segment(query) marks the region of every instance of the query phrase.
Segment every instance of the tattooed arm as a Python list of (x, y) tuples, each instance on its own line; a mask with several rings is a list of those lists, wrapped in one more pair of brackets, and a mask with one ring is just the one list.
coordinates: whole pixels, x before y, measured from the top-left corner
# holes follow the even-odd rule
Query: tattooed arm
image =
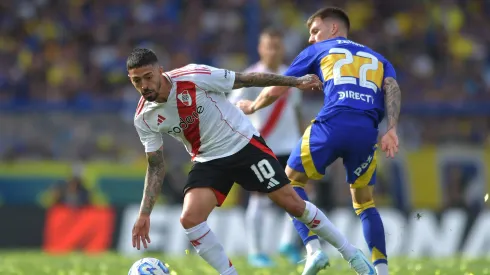
[(385, 107), (388, 125), (388, 131), (392, 129), (396, 129), (398, 122), (401, 104), (401, 91), (397, 82), (393, 77), (387, 77), (384, 81), (383, 89), (385, 93)]
[[(233, 88), (248, 87), (265, 87), (253, 103), (249, 101), (242, 101), (237, 104), (242, 111), (247, 114), (250, 114), (271, 104), (287, 91), (289, 87), (295, 87), (304, 90), (310, 90), (321, 89), (323, 84), (318, 77), (318, 76), (310, 74), (300, 77), (283, 76), (281, 75), (266, 73), (235, 73), (235, 82)], [(268, 86), (274, 86), (272, 87), (266, 87)]]
[(244, 87), (256, 87), (279, 86), (285, 86), (294, 87), (302, 82), (296, 77), (277, 75), (279, 74), (265, 73), (256, 72), (246, 73), (240, 73), (236, 72), (235, 75), (235, 81), (232, 89), (236, 89)]
[(151, 213), (161, 190), (161, 188), (165, 174), (165, 163), (163, 155), (163, 145), (157, 151), (153, 152), (149, 152), (146, 154), (148, 163), (147, 171), (145, 181), (143, 196), (140, 208), (140, 215), (145, 215), (149, 216)]

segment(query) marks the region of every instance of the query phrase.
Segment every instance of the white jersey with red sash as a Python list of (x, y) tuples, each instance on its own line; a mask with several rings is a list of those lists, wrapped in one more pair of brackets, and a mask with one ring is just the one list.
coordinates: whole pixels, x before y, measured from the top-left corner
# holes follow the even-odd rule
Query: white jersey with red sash
[(137, 107), (134, 122), (136, 128), (146, 152), (152, 152), (157, 150), (163, 145), (162, 134), (165, 133), (182, 142), (194, 161), (203, 162), (232, 155), (244, 148), (251, 141), (252, 135), (260, 135), (245, 115), (227, 100), (226, 93), (231, 93), (235, 78), (235, 72), (203, 65), (191, 64), (184, 67), (162, 74), (173, 84), (167, 102), (163, 103), (148, 102), (142, 97)]

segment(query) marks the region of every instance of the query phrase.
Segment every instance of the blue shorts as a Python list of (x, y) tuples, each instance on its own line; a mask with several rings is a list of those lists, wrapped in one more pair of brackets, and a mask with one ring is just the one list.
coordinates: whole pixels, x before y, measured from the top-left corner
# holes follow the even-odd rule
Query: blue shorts
[(354, 188), (360, 188), (365, 186), (374, 184), (376, 176), (376, 155), (378, 130), (371, 119), (367, 118), (351, 117), (342, 115), (342, 118), (337, 117), (334, 119), (323, 121), (313, 121), (311, 125), (307, 128), (303, 136), (291, 154), (288, 160), (288, 166), (297, 171), (305, 173), (311, 179), (321, 179), (324, 175), (326, 168), (338, 158), (342, 158), (347, 176), (347, 182)]

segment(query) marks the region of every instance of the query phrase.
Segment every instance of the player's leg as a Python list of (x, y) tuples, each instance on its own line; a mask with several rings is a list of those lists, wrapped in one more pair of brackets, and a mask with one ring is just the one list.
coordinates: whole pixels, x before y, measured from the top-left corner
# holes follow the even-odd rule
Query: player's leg
[(371, 252), (371, 258), (378, 275), (388, 275), (388, 265), (385, 240), (384, 226), (380, 215), (375, 206), (373, 198), (373, 185), (360, 188), (351, 188), (351, 192), (353, 200), (353, 203), (357, 216), (358, 214), (361, 220), (365, 239)]
[[(299, 146), (293, 152), (288, 162), (287, 174), (298, 194), (304, 193), (304, 187), (308, 178), (315, 179), (321, 179), (327, 166), (337, 159), (342, 152), (341, 148), (343, 144), (342, 136), (327, 122), (313, 122), (311, 126), (307, 128)], [(330, 232), (330, 237), (326, 239), (334, 246), (359, 274), (371, 274), (374, 268), (365, 261), (365, 256), (356, 248), (350, 244), (342, 234), (329, 222), (325, 222), (326, 232)], [(314, 270), (317, 265), (315, 257), (309, 257), (305, 266), (305, 270), (310, 269)], [(303, 222), (303, 220), (299, 219), (298, 220)], [(323, 238), (325, 236), (319, 235)]]
[[(335, 247), (341, 252), (343, 258), (347, 260), (355, 271), (360, 275), (372, 275), (376, 274), (374, 269), (359, 249), (350, 244), (346, 238), (330, 221), (322, 211), (318, 209), (315, 205), (309, 202), (302, 200), (290, 185), (285, 185), (269, 194), (269, 197), (279, 206), (286, 210), (290, 214), (303, 223), (312, 231), (323, 239), (327, 241)], [(307, 266), (305, 264), (305, 269), (302, 274), (305, 275), (317, 274), (319, 269), (313, 268), (306, 270)], [(315, 258), (321, 254), (318, 251), (310, 257)]]
[(223, 275), (236, 275), (237, 273), (235, 269), (217, 238), (206, 222), (209, 215), (215, 207), (221, 205), (233, 185), (233, 181), (227, 179), (223, 171), (214, 168), (202, 163), (196, 163), (189, 174), (188, 181), (184, 191), (184, 201), (182, 214), (180, 220), (187, 236), (198, 254), (216, 270)]
[[(311, 155), (311, 139), (318, 137), (315, 124), (311, 124), (305, 131), (304, 135), (295, 148), (291, 153), (286, 166), (286, 173), (294, 189), (301, 198), (306, 201), (309, 201), (308, 195), (304, 189), (309, 179), (305, 171), (303, 164), (302, 158), (308, 158), (307, 155)], [(317, 251), (321, 251), (321, 245), (318, 237), (301, 222), (296, 219), (292, 219), (293, 223), (306, 248), (307, 256), (310, 256)], [(317, 169), (313, 166), (313, 169), (309, 166), (310, 170), (312, 170), (310, 176), (315, 179), (323, 176), (315, 170)], [(310, 156), (311, 163), (312, 165), (312, 160)]]
[(272, 266), (274, 263), (263, 250), (261, 246), (261, 238), (263, 234), (261, 234), (262, 225), (264, 224), (263, 214), (265, 209), (269, 208), (272, 204), (266, 195), (256, 192), (252, 192), (250, 195), (248, 204), (245, 215), (246, 233), (247, 234), (248, 258), (249, 264), (256, 267), (263, 267)]
[(347, 180), (350, 185), (353, 204), (356, 214), (360, 217), (362, 224), (364, 236), (367, 244), (371, 252), (371, 258), (378, 275), (388, 275), (387, 258), (384, 228), (382, 220), (375, 206), (373, 195), (373, 186), (376, 176), (376, 145), (369, 144), (370, 150), (363, 153), (359, 148), (354, 152), (344, 159), (344, 163), (347, 173)]
[[(308, 226), (310, 230), (316, 233), (336, 247), (343, 251), (343, 255), (348, 258), (357, 251), (335, 227), (322, 212), (309, 202), (305, 202), (294, 190), (289, 181), (284, 171), (272, 152), (261, 138), (254, 137), (249, 145), (241, 151), (243, 153), (240, 168), (233, 172), (237, 182), (243, 186), (246, 190), (268, 193), (270, 199), (294, 217)], [(328, 260), (321, 250), (313, 254), (312, 258), (318, 259), (318, 264), (309, 269), (305, 268), (304, 275), (317, 274), (317, 272), (328, 264)]]

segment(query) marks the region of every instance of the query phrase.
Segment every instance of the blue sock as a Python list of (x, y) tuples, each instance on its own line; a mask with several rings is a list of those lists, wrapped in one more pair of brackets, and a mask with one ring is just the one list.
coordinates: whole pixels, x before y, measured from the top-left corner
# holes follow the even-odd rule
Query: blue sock
[[(308, 229), (305, 224), (293, 218), (293, 223), (295, 227), (296, 230), (300, 236), (302, 240), (304, 245), (305, 245), (310, 241), (314, 239), (318, 239), (318, 236)], [(294, 189), (301, 198), (306, 201), (309, 201), (308, 197), (303, 187), (302, 188), (303, 183), (295, 182), (294, 181), (290, 184), (292, 184)]]
[(382, 263), (387, 264), (387, 259), (384, 228), (382, 220), (376, 208), (375, 209), (374, 201), (372, 201), (362, 204), (358, 204), (354, 203), (354, 207), (356, 214), (360, 217), (362, 224), (365, 240), (371, 252), (371, 258), (374, 265)]

